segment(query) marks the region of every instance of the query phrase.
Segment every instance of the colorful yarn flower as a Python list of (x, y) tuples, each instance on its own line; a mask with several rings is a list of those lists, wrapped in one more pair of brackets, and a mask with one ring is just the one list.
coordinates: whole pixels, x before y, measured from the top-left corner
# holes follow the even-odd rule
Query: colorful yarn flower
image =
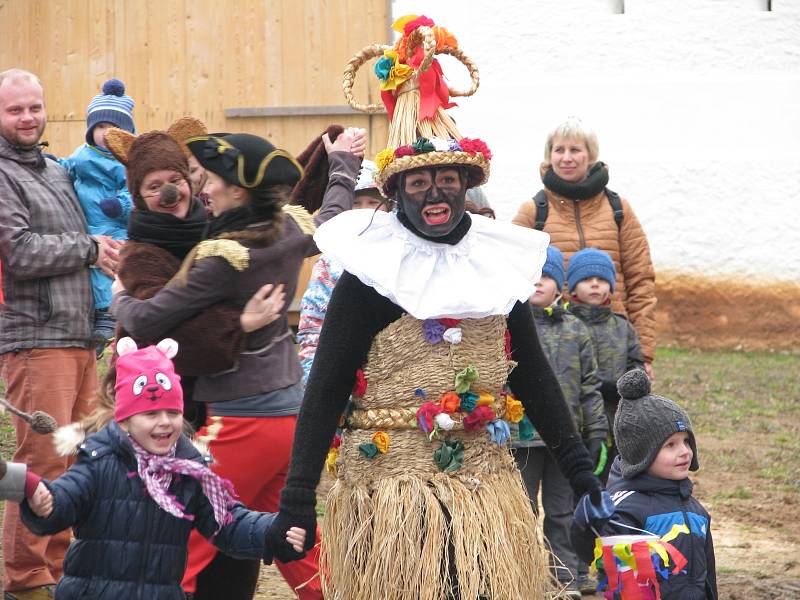
[(341, 443), (341, 436), (339, 435), (335, 435), (333, 441), (330, 448), (334, 448), (338, 449), (340, 447)]
[(531, 422), (527, 416), (525, 416), (518, 422), (519, 436), (520, 441), (526, 441), (530, 440), (534, 438), (535, 430)]
[(362, 369), (357, 369), (356, 374), (356, 378), (355, 383), (352, 390), (352, 395), (356, 397), (363, 397), (367, 390), (368, 384)]
[(496, 399), (495, 397), (487, 392), (479, 392), (478, 395), (477, 406), (489, 406), (491, 407), (494, 403)]
[(509, 393), (506, 398), (505, 407), (505, 419), (512, 423), (518, 423), (524, 417), (524, 408), (521, 402)]
[(495, 419), (495, 415), (492, 409), (486, 406), (478, 406), (469, 414), (463, 419), (463, 423), (465, 431), (473, 431), (481, 429), (486, 423)]
[(473, 156), (477, 153), (481, 153), (487, 160), (491, 160), (492, 156), (491, 152), (485, 142), (479, 139), (462, 138), (459, 142), (463, 151)]
[(439, 53), (445, 47), (449, 47), (454, 49), (458, 48), (458, 43), (456, 38), (450, 31), (443, 27), (439, 26), (434, 26), (432, 29), (436, 42), (436, 48)]
[(471, 365), (469, 365), (461, 371), (456, 374), (454, 388), (457, 394), (463, 393), (469, 390), (471, 384), (478, 379), (479, 375), (477, 368)]
[(434, 402), (428, 401), (419, 408), (416, 413), (417, 420), (419, 427), (424, 433), (428, 434), (432, 432), (434, 428), (434, 420), (435, 416), (441, 413), (442, 409)]
[(387, 433), (382, 431), (377, 431), (372, 437), (372, 441), (375, 445), (380, 453), (385, 454), (388, 452), (389, 445), (390, 441), (390, 437)]
[(406, 22), (403, 26), (403, 34), (406, 36), (410, 35), (414, 30), (421, 26), (434, 27), (435, 24), (433, 20), (423, 15), (414, 18), (411, 20)]
[(478, 394), (468, 391), (459, 395), (460, 399), (460, 410), (466, 413), (470, 413), (475, 410), (479, 398)]
[(462, 400), (458, 395), (453, 392), (446, 392), (440, 397), (439, 404), (442, 410), (442, 411), (451, 415), (458, 411), (461, 405)]
[(427, 396), (425, 392), (422, 388), (416, 388), (414, 391), (414, 395), (417, 397), (421, 398), (425, 398)]
[(376, 154), (374, 161), (376, 164), (379, 171), (383, 171), (394, 159), (394, 149), (390, 148), (386, 148)]
[(444, 412), (439, 414), (434, 418), (435, 424), (439, 428), (446, 431), (450, 431), (454, 428), (455, 422), (447, 413)]
[(462, 319), (448, 318), (441, 318), (437, 320), (446, 328), (454, 328), (458, 326), (462, 321)]
[(463, 151), (458, 141), (452, 138), (451, 137), (448, 141), (448, 150), (451, 151)]
[(371, 442), (369, 443), (363, 443), (358, 446), (359, 451), (365, 458), (370, 459), (374, 458), (379, 452), (379, 450), (376, 444)]
[(412, 145), (412, 147), (415, 151), (416, 154), (420, 154), (435, 151), (435, 147), (431, 141), (424, 137), (419, 137)]
[(505, 334), (505, 351), (507, 360), (511, 360), (512, 356), (511, 340), (511, 336), (509, 331), (510, 330), (506, 329)]
[(460, 440), (444, 440), (439, 449), (434, 452), (434, 461), (438, 468), (445, 472), (454, 472), (463, 466), (464, 452), (464, 446)]
[(340, 452), (338, 447), (333, 447), (329, 449), (325, 462), (325, 466), (326, 470), (334, 476), (337, 476), (337, 462)]
[(394, 90), (413, 75), (414, 70), (408, 65), (401, 62), (397, 51), (390, 49), (384, 51), (384, 57), (376, 63), (375, 71), (381, 81), (380, 87), (382, 91)]
[(451, 344), (460, 344), (462, 340), (462, 330), (457, 327), (452, 327), (445, 330), (442, 336), (443, 340)]
[(486, 424), (486, 427), (490, 434), (492, 441), (503, 447), (508, 441), (510, 437), (510, 428), (508, 423), (502, 419), (497, 419)]
[(414, 155), (415, 153), (414, 149), (410, 146), (406, 145), (407, 146), (401, 146), (395, 149), (394, 154), (394, 158), (401, 158), (399, 157)]
[(437, 319), (426, 319), (423, 323), (423, 334), (427, 342), (431, 344), (437, 344), (442, 342), (444, 333), (446, 329)]
[(389, 56), (385, 53), (375, 64), (374, 69), (376, 75), (382, 82), (388, 79), (390, 71), (394, 64), (393, 58)]
[(440, 138), (430, 138), (430, 142), (433, 144), (435, 151), (440, 152), (449, 150), (449, 144), (448, 140)]

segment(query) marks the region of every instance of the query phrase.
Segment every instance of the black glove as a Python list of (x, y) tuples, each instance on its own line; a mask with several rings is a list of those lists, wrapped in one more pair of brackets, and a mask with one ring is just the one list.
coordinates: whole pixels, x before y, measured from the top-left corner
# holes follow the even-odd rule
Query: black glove
[(605, 441), (601, 438), (593, 438), (587, 440), (584, 442), (593, 465), (595, 472), (597, 472), (597, 470), (603, 457), (603, 450), (605, 447)]
[(305, 551), (312, 549), (316, 543), (316, 525), (317, 521), (316, 508), (316, 495), (314, 490), (302, 488), (294, 488), (286, 487), (281, 494), (280, 511), (276, 516), (266, 535), (265, 545), (271, 550), (274, 558), (282, 562), (289, 562), (303, 558), (306, 553), (296, 551), (286, 540), (286, 533), (290, 527), (298, 527), (306, 530), (306, 537), (304, 547)]
[(114, 197), (111, 197), (100, 200), (99, 205), (102, 212), (109, 218), (114, 219), (121, 217), (123, 212), (123, 208), (119, 200)]
[(617, 407), (620, 401), (620, 395), (618, 390), (616, 381), (610, 381), (602, 380), (600, 390), (605, 404)]

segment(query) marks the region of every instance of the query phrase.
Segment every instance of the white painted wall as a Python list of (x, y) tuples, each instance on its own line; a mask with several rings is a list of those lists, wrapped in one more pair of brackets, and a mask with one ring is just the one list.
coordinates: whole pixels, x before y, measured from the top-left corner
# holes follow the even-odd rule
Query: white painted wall
[[(405, 0), (393, 0), (393, 15), (424, 14), (454, 32), (462, 48), (480, 67), (481, 88), (473, 98), (462, 99), (455, 113), (462, 135), (485, 139), (494, 153), (492, 178), (485, 189), (500, 218), (511, 219), (519, 205), (541, 187), (538, 169), (547, 132), (569, 115), (580, 116), (599, 133), (600, 159), (610, 165), (610, 187), (631, 201), (647, 232), (656, 267), (699, 274), (800, 282), (800, 0), (771, 0), (771, 12), (766, 11), (767, 0)], [(454, 84), (467, 88), (465, 70), (445, 56), (444, 68)]]

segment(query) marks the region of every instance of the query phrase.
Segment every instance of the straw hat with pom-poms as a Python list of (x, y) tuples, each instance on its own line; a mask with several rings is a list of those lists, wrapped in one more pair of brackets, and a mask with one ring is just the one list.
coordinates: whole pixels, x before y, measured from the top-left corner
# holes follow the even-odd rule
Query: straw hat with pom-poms
[[(463, 137), (445, 110), (456, 105), (450, 102), (450, 96), (471, 96), (479, 87), (478, 67), (459, 49), (457, 40), (447, 29), (435, 25), (432, 20), (424, 16), (410, 15), (399, 19), (391, 26), (403, 36), (392, 46), (376, 44), (365, 47), (352, 58), (345, 69), (343, 85), (345, 96), (352, 107), (367, 113), (382, 112), (384, 105), (390, 118), (388, 147), (375, 155), (378, 171), (375, 180), (380, 191), (386, 197), (394, 197), (397, 174), (410, 169), (437, 166), (457, 166), (466, 168), (468, 175), (467, 188), (475, 187), (485, 182), (489, 177), (491, 153), (487, 145), (479, 139)], [(370, 59), (380, 57), (373, 68), (380, 82), (383, 106), (377, 104), (363, 105), (355, 100), (352, 90), (357, 70)], [(468, 68), (472, 83), (469, 90), (461, 91), (450, 88), (445, 81), (441, 67), (435, 56), (441, 54), (452, 55)]]

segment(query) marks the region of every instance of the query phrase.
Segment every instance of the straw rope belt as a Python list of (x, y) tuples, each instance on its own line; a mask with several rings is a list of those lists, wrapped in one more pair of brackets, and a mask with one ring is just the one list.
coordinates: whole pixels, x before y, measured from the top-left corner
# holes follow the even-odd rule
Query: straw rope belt
[(342, 438), (337, 466), (339, 479), (350, 485), (375, 483), (387, 477), (412, 475), (427, 480), (443, 472), (435, 464), (433, 454), (440, 447), (442, 439), (461, 440), (464, 446), (463, 466), (450, 475), (471, 486), (477, 487), (485, 476), (515, 469), (515, 462), (508, 448), (499, 446), (491, 440), (485, 429), (476, 431), (449, 432), (429, 442), (427, 435), (418, 430), (396, 430), (391, 433), (388, 452), (369, 459), (365, 458), (358, 449), (359, 444), (371, 442), (372, 433), (364, 430), (346, 430)]
[[(353, 410), (346, 420), (350, 429), (371, 430), (418, 429), (416, 414), (418, 407), (397, 408), (381, 408), (359, 409)], [(505, 402), (501, 400), (493, 403), (491, 406), (496, 416), (501, 417), (505, 411)], [(455, 423), (453, 430), (463, 430), (463, 424), (457, 415), (453, 415)]]

